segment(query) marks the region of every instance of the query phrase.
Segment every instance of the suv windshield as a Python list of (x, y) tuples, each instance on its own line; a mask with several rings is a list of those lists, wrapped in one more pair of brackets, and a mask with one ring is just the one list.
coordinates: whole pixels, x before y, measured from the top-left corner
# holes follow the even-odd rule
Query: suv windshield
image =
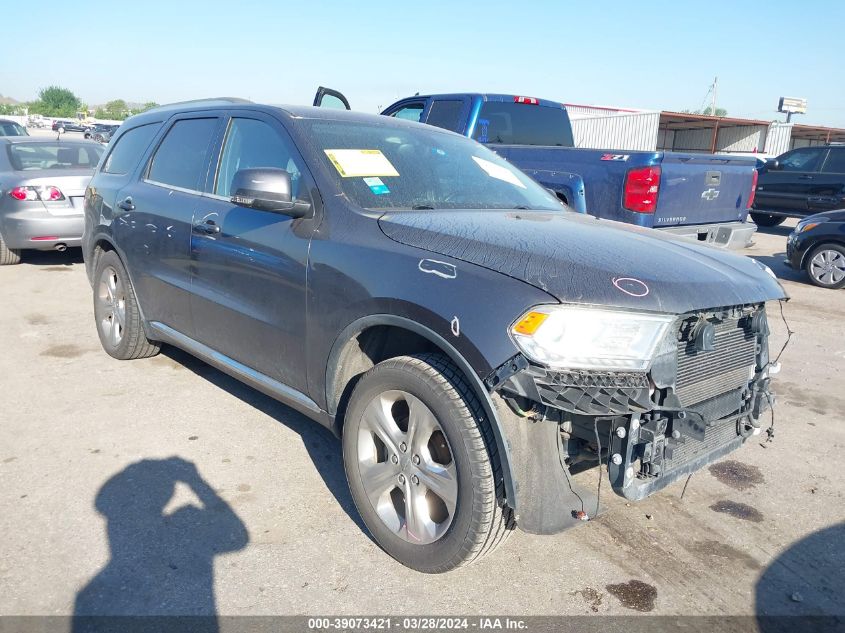
[(27, 170), (56, 169), (92, 169), (97, 165), (104, 149), (96, 144), (77, 144), (56, 142), (54, 143), (16, 143), (8, 146), (9, 158), (13, 169), (20, 171)]
[(363, 209), (512, 209), (563, 210), (557, 199), (530, 178), (484, 147), (465, 138), (424, 126), (385, 125), (329, 120), (309, 119), (299, 121), (326, 167), (326, 171), (337, 183), (345, 195)]

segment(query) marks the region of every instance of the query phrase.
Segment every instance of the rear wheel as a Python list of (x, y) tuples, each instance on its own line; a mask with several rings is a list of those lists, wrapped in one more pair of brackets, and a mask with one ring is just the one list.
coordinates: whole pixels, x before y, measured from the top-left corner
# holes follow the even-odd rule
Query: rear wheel
[(822, 244), (814, 249), (807, 258), (805, 265), (805, 269), (814, 284), (824, 288), (837, 289), (845, 287), (845, 247), (838, 244)]
[(144, 358), (156, 355), (160, 348), (159, 343), (147, 339), (142, 326), (140, 312), (132, 284), (120, 259), (114, 251), (107, 251), (99, 257), (95, 274), (94, 297), (94, 311), (98, 334), (104, 350), (112, 357), (123, 360)]
[(757, 213), (752, 212), (750, 215), (757, 226), (768, 227), (773, 227), (779, 225), (784, 222), (786, 218), (783, 216), (778, 216), (769, 214)]
[(11, 249), (7, 247), (1, 235), (0, 236), (0, 265), (8, 265), (19, 264), (21, 260), (20, 249)]
[(441, 573), (469, 563), (500, 545), (514, 528), (511, 510), (504, 507), (501, 469), (490, 429), (483, 419), (480, 404), (457, 368), (440, 354), (396, 357), (376, 365), (360, 379), (351, 396), (343, 430), (344, 463), (353, 499), (368, 529), (381, 547), (402, 564), (425, 573)]

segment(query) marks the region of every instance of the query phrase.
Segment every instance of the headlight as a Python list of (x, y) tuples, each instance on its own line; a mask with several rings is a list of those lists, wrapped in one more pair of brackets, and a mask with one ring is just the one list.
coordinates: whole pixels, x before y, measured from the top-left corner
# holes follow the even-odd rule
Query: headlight
[(815, 227), (824, 222), (828, 221), (828, 217), (823, 217), (819, 218), (815, 218), (809, 221), (805, 220), (800, 222), (797, 224), (794, 232), (797, 234), (802, 232), (807, 231)]
[(521, 316), (510, 329), (513, 338), (520, 350), (532, 361), (557, 369), (636, 370), (647, 370), (652, 360), (654, 352), (675, 317), (671, 316), (570, 306), (538, 306)]

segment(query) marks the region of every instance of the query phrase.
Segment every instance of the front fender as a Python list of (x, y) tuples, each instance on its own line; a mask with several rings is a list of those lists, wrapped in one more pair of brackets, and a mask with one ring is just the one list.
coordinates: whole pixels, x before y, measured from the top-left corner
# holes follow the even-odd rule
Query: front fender
[[(347, 342), (363, 331), (374, 326), (391, 326), (408, 330), (428, 340), (436, 346), (461, 370), (483, 407), (485, 419), (480, 421), (490, 423), (501, 464), (507, 503), (518, 515), (518, 501), (511, 466), (511, 457), (509, 445), (505, 438), (501, 421), (490, 395), (479, 377), (464, 356), (452, 343), (432, 329), (414, 320), (392, 314), (373, 314), (356, 320), (342, 331), (333, 344), (326, 370), (326, 392), (327, 400), (331, 405), (332, 399), (330, 395), (336, 390), (334, 369)], [(328, 411), (333, 415), (335, 411)]]

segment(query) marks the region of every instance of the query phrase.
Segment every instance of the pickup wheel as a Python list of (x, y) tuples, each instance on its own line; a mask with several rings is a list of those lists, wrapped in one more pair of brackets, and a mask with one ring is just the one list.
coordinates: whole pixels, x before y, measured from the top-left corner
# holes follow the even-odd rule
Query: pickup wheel
[(93, 292), (95, 320), (99, 337), (104, 350), (113, 357), (122, 360), (152, 357), (160, 351), (160, 344), (146, 338), (141, 321), (140, 312), (132, 284), (119, 256), (113, 251), (102, 253), (97, 262)]
[(7, 247), (1, 235), (0, 236), (0, 265), (8, 265), (19, 264), (21, 260), (20, 249), (11, 249)]
[(759, 213), (752, 213), (750, 215), (757, 226), (768, 227), (772, 227), (777, 226), (784, 222), (786, 218), (783, 216), (777, 216), (769, 214)]
[(373, 537), (386, 552), (406, 566), (427, 573), (442, 573), (473, 561), (500, 545), (515, 528), (511, 510), (505, 506), (501, 468), (490, 428), (483, 419), (482, 408), (460, 372), (448, 359), (435, 353), (387, 359), (363, 375), (351, 395), (343, 429), (343, 451), (345, 468), (354, 503)]
[(814, 249), (806, 259), (805, 268), (813, 284), (824, 288), (837, 289), (845, 287), (845, 247), (839, 244), (830, 243), (820, 245)]

